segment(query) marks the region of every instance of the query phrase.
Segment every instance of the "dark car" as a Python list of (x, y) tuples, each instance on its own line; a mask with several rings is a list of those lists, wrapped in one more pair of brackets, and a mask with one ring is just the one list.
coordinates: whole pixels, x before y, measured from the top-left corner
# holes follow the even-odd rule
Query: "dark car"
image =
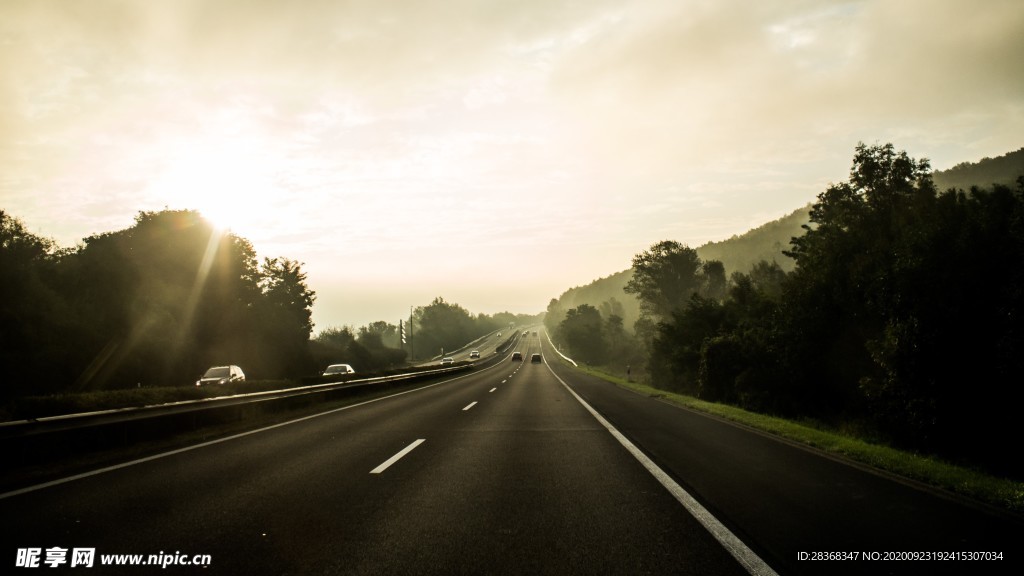
[(511, 359), (513, 361), (522, 361), (523, 359), (521, 352), (517, 351), (512, 354)]
[(542, 363), (542, 358), (541, 354), (537, 353), (533, 353), (531, 357), (531, 363)]

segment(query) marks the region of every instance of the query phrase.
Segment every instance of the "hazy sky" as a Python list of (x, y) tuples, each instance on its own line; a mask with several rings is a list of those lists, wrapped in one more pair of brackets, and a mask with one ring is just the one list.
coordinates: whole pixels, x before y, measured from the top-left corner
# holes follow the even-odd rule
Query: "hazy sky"
[(474, 312), (539, 312), (565, 289), (628, 268), (633, 255), (660, 240), (673, 239), (695, 246), (728, 237), (804, 206), (831, 182), (846, 180), (855, 144), (889, 142), (940, 169), (1024, 146), (1024, 2), (1013, 0), (786, 1), (724, 0), (687, 1), (513, 0), (498, 1), (2, 0), (0, 4), (0, 207), (22, 220), (31, 231), (70, 247), (90, 234), (127, 228), (138, 211), (193, 207), (251, 241), (261, 257), (285, 256), (303, 262), (318, 298), (314, 308), (315, 329), (397, 319), (439, 295)]

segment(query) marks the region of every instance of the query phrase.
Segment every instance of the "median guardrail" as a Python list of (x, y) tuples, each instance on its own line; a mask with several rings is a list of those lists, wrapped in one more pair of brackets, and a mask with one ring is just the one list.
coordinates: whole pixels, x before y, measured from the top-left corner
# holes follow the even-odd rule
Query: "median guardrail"
[(162, 440), (174, 435), (243, 421), (253, 416), (286, 411), (421, 381), (472, 370), (473, 364), (461, 365), (372, 378), (300, 386), (286, 389), (146, 406), (53, 416), (0, 423), (0, 455), (7, 466), (55, 462), (64, 457)]

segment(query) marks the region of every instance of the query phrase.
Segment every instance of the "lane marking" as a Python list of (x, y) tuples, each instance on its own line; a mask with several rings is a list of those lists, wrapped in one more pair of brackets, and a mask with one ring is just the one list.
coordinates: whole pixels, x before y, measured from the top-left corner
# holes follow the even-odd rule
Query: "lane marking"
[(470, 409), (475, 405), (478, 403), (475, 401), (473, 402), (472, 402), (461, 410), (466, 411)]
[(609, 422), (594, 409), (551, 369), (549, 364), (548, 368), (555, 377), (595, 419), (607, 429), (648, 471), (660, 483), (679, 501), (690, 514), (695, 517), (730, 554), (753, 576), (779, 576), (770, 566), (736, 536), (691, 495), (677, 483)]
[(495, 388), (492, 388), (489, 392), (493, 393), (493, 392), (497, 390), (496, 386)]
[(385, 471), (389, 467), (406, 455), (425, 441), (425, 439), (417, 439), (405, 448), (371, 471), (370, 474), (379, 474)]
[(458, 376), (409, 390), (313, 414), (225, 437), (121, 463), (66, 477), (0, 493), (1, 500), (87, 478), (126, 468), (159, 459), (226, 442), (297, 423), (401, 396), (424, 390), (473, 376), (480, 373), (500, 367), (499, 363), (476, 372)]

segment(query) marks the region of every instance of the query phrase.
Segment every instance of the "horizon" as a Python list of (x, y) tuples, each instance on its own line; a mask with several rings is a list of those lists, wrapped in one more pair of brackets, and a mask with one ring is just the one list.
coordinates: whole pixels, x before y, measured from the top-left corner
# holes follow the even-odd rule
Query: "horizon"
[(312, 291), (314, 331), (384, 320), (392, 324), (439, 296), (476, 314), (539, 313), (566, 290), (629, 268), (634, 255), (667, 238), (697, 247), (744, 233), (810, 204), (830, 183), (847, 179), (855, 144), (887, 142), (940, 170), (1017, 150), (1024, 130), (1024, 80), (1017, 72), (1016, 55), (1024, 52), (1024, 5), (1010, 1), (901, 3), (804, 1), (749, 4), (662, 1), (633, 5), (608, 0), (590, 3), (536, 2), (458, 5), (451, 3), (309, 3), (302, 11), (241, 1), (160, 3), (98, 1), (88, 11), (60, 2), (6, 2), (0, 10), (0, 166), (0, 205), (33, 233), (69, 247), (91, 235), (128, 228), (140, 210), (193, 209), (252, 243), (259, 257), (283, 257), (302, 262)]

